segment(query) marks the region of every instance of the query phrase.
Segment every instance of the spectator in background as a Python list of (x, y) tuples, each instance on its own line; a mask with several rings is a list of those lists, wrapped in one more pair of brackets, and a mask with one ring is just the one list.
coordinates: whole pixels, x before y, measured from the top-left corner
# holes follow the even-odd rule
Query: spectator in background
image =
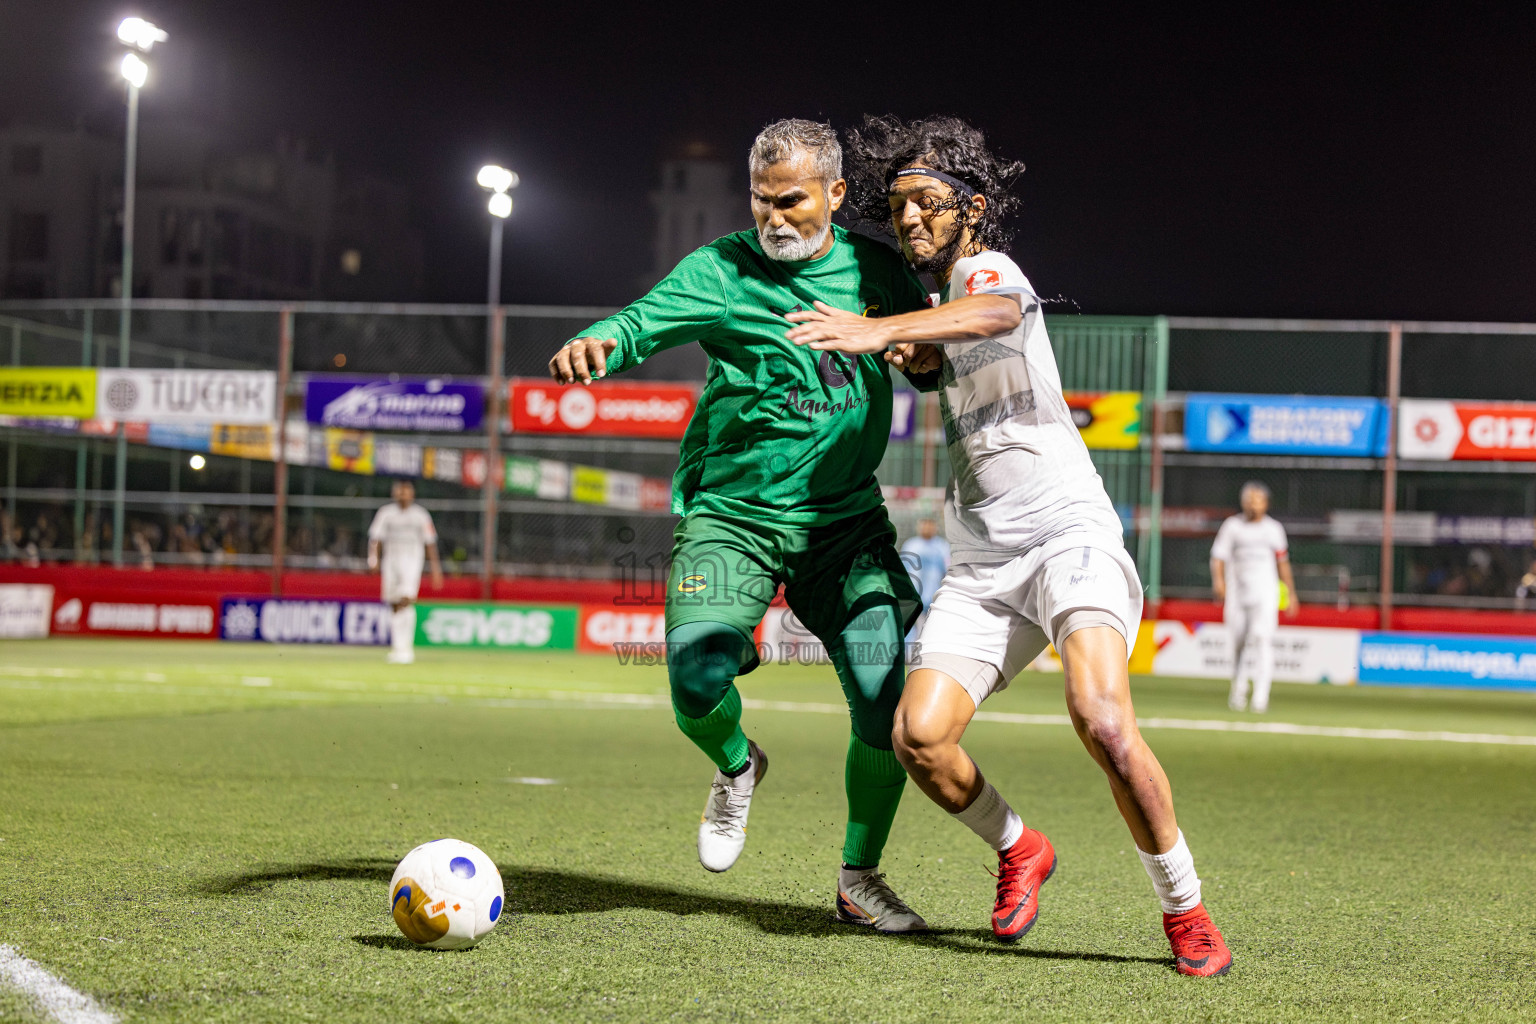
[(918, 534), (908, 539), (901, 547), (902, 558), (914, 572), (923, 607), (926, 611), (937, 592), (950, 563), (950, 544), (939, 532), (934, 518), (923, 518), (917, 524)]
[[(1266, 485), (1251, 480), (1240, 491), (1241, 513), (1228, 518), (1220, 527), (1211, 552), (1211, 569), (1215, 598), (1225, 606), (1223, 618), (1233, 641), (1233, 674), (1228, 706), (1235, 711), (1251, 710), (1261, 713), (1267, 711), (1274, 666), (1274, 639), (1281, 602), (1281, 582), (1285, 588), (1288, 619), (1297, 615), (1297, 598), (1284, 527), (1267, 515), (1270, 493)], [(1250, 705), (1248, 680), (1244, 665), (1244, 654), (1251, 651), (1254, 657), (1252, 697)]]

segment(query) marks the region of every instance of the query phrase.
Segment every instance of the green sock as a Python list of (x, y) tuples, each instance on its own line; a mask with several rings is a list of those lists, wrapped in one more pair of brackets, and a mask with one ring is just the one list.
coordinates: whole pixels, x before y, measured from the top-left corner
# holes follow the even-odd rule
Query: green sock
[(907, 775), (892, 751), (872, 747), (855, 736), (851, 736), (846, 762), (845, 784), (849, 809), (842, 863), (852, 866), (870, 867), (878, 864), (896, 814)]
[(708, 714), (700, 718), (689, 718), (674, 707), (677, 724), (683, 733), (711, 759), (720, 770), (729, 772), (740, 768), (748, 760), (748, 742), (740, 726), (742, 706), (737, 688), (732, 684), (718, 705)]

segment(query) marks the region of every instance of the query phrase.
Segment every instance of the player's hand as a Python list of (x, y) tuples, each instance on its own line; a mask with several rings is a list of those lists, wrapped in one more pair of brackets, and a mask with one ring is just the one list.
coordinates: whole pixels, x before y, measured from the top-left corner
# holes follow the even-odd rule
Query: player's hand
[(376, 556), (370, 555), (367, 560), (367, 567), (370, 572), (378, 571), (378, 559)]
[(786, 337), (797, 345), (808, 346), (815, 351), (830, 350), (853, 354), (884, 352), (889, 346), (887, 330), (879, 319), (865, 317), (831, 307), (817, 300), (813, 310), (802, 310), (786, 314), (786, 319), (799, 325), (787, 332)]
[(562, 384), (570, 384), (580, 380), (584, 385), (605, 376), (607, 372), (607, 358), (617, 346), (617, 339), (578, 338), (565, 345), (549, 362), (549, 370), (552, 378)]
[(431, 577), (432, 586), (436, 590), (441, 590), (444, 586), (444, 577), (441, 569), (433, 569)]
[(1215, 602), (1220, 604), (1225, 602), (1225, 587), (1218, 583), (1213, 589)]
[(1283, 617), (1289, 620), (1295, 620), (1299, 615), (1299, 602), (1295, 597), (1293, 593), (1286, 607), (1282, 612)]
[(914, 343), (902, 343), (894, 346), (885, 353), (886, 362), (907, 373), (922, 374), (940, 369), (942, 365), (942, 354), (938, 346)]

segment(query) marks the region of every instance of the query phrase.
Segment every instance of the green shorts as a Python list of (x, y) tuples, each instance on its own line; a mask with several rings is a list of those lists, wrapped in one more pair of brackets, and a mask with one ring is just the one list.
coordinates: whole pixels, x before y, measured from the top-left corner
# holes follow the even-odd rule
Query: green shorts
[[(873, 603), (897, 605), (904, 635), (922, 611), (919, 595), (895, 545), (896, 535), (883, 506), (824, 525), (812, 527), (774, 523), (702, 512), (687, 515), (676, 528), (665, 608), (665, 625), (668, 632), (685, 623), (704, 621), (733, 624), (749, 641), (782, 584), (789, 608), (822, 643), (832, 644), (852, 619)], [(756, 654), (740, 671), (749, 672), (759, 664)]]

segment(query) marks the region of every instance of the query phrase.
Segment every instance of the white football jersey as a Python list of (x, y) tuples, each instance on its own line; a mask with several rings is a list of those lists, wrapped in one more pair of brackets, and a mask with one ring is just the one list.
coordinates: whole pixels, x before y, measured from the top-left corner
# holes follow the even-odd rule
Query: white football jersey
[(1278, 577), (1277, 557), (1285, 555), (1288, 549), (1287, 537), (1282, 524), (1267, 515), (1254, 522), (1239, 514), (1227, 518), (1220, 527), (1211, 551), (1211, 558), (1223, 561), (1226, 566), (1228, 600), (1245, 605), (1260, 605), (1278, 601)]
[(941, 402), (949, 453), (955, 476), (954, 491), (946, 508), (946, 531), (956, 562), (988, 562), (1011, 558), (1069, 533), (1103, 533), (1122, 541), (1122, 526), (1067, 406), (1038, 298), (1023, 272), (1003, 252), (987, 251), (957, 262), (944, 295), (945, 302), (976, 294), (1007, 294), (1019, 300), (1023, 317), (1013, 332), (978, 341), (944, 344)]
[(394, 501), (378, 510), (369, 530), (369, 540), (382, 542), (384, 560), (402, 566), (420, 566), (425, 560), (425, 545), (436, 543), (437, 537), (431, 516), (422, 506), (414, 503), (403, 509)]

